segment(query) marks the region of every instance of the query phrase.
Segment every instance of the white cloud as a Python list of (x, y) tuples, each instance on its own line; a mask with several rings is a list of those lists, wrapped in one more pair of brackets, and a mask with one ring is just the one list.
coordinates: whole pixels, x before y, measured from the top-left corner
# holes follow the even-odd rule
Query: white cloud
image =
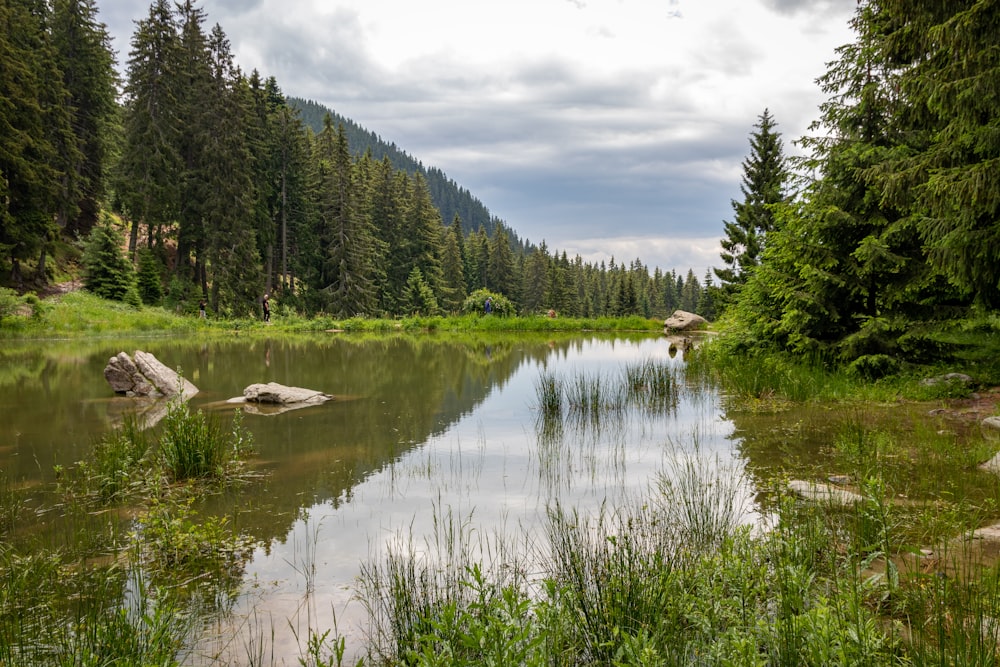
[[(220, 23), (242, 68), (275, 76), (285, 94), (318, 100), (442, 171), (476, 196), (524, 238), (591, 259), (603, 253), (683, 272), (718, 263), (718, 239), (736, 196), (751, 128), (765, 107), (773, 113), (788, 152), (816, 115), (822, 96), (814, 82), (835, 56), (834, 48), (852, 38), (847, 25), (854, 3), (841, 0), (513, 0), (506, 3), (430, 0), (419, 3), (378, 0), (204, 0), (209, 25)], [(149, 12), (130, 0), (106, 0), (100, 5), (125, 60), (133, 22)]]

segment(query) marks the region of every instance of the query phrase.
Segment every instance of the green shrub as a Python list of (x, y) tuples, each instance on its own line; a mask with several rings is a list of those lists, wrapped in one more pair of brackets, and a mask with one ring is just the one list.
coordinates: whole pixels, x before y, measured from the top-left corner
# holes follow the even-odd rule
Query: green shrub
[(491, 314), (496, 315), (501, 317), (512, 316), (516, 314), (516, 309), (514, 305), (508, 298), (501, 294), (485, 289), (479, 289), (468, 296), (462, 304), (462, 314), (485, 314), (485, 303), (488, 298), (492, 298), (491, 310)]
[(0, 321), (4, 318), (15, 314), (20, 304), (20, 301), (17, 294), (14, 290), (8, 288), (0, 287)]
[(84, 286), (91, 292), (103, 298), (118, 301), (125, 301), (130, 289), (134, 287), (135, 281), (133, 266), (121, 249), (124, 243), (123, 238), (112, 225), (107, 214), (103, 214), (101, 222), (94, 227), (86, 241), (83, 258), (84, 272)]
[(36, 320), (40, 319), (46, 311), (46, 306), (34, 292), (29, 292), (22, 296), (22, 302), (30, 308), (32, 318)]
[(161, 277), (162, 265), (150, 248), (143, 248), (139, 253), (137, 284), (138, 292), (143, 303), (151, 305), (159, 305), (163, 297), (163, 291)]
[(868, 380), (874, 380), (898, 373), (901, 369), (901, 365), (898, 359), (884, 354), (873, 354), (862, 356), (854, 360), (847, 366), (850, 373), (858, 377)]

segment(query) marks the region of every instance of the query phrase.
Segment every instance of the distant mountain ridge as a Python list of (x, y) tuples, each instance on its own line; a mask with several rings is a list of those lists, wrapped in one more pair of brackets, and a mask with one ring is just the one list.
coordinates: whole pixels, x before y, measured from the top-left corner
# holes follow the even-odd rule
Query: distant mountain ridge
[(369, 150), (377, 161), (387, 156), (395, 168), (410, 174), (421, 173), (426, 180), (432, 200), (440, 212), (444, 224), (450, 225), (456, 214), (461, 218), (463, 231), (467, 234), (482, 227), (491, 238), (499, 226), (506, 231), (512, 248), (523, 250), (525, 245), (502, 220), (493, 216), (485, 205), (468, 191), (446, 176), (444, 172), (435, 167), (426, 167), (418, 160), (401, 149), (394, 143), (387, 142), (379, 136), (317, 102), (289, 96), (286, 101), (292, 108), (298, 110), (305, 125), (317, 133), (322, 130), (324, 118), (328, 113), (336, 126), (340, 124), (344, 126), (350, 150), (357, 157)]

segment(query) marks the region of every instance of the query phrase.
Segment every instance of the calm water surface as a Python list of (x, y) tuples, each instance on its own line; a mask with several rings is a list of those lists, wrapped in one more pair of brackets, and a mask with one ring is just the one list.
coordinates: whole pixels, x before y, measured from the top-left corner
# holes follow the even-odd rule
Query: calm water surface
[[(780, 475), (783, 441), (793, 441), (812, 465), (821, 441), (830, 441), (825, 419), (809, 421), (815, 431), (805, 435), (800, 414), (796, 433), (787, 434), (788, 418), (757, 425), (749, 438), (726, 417), (716, 390), (684, 381), (682, 356), (661, 336), (503, 337), (459, 340), (434, 336), (365, 338), (329, 335), (281, 340), (233, 338), (207, 341), (168, 339), (6, 343), (0, 354), (0, 474), (16, 487), (27, 488), (38, 508), (58, 501), (52, 493), (57, 471), (87, 457), (95, 441), (139, 405), (135, 400), (114, 396), (102, 375), (109, 356), (144, 349), (185, 374), (201, 391), (189, 401), (192, 407), (226, 415), (234, 410), (225, 400), (239, 395), (250, 383), (271, 381), (334, 393), (335, 402), (279, 414), (244, 414), (243, 424), (255, 437), (254, 467), (261, 477), (239, 490), (209, 498), (202, 510), (231, 516), (234, 526), (260, 542), (242, 577), (242, 589), (224, 606), (233, 613), (209, 623), (189, 662), (237, 664), (250, 647), (280, 664), (297, 664), (310, 629), (338, 628), (356, 650), (364, 640), (364, 607), (353, 597), (361, 564), (408, 540), (432, 553), (436, 525), (455, 521), (472, 542), (513, 535), (530, 544), (554, 503), (588, 512), (642, 495), (676, 457), (696, 455), (719, 465), (745, 469), (759, 487), (773, 470)], [(603, 418), (598, 422), (568, 419), (560, 435), (540, 432), (536, 388), (541, 375), (619, 379), (624, 365), (650, 360), (670, 365), (680, 386), (675, 400), (660, 409)], [(73, 540), (72, 529), (40, 512), (37, 524), (18, 527), (17, 534), (44, 535), (43, 544)], [(770, 433), (779, 444), (760, 444), (762, 433)], [(751, 508), (756, 488), (743, 491)]]

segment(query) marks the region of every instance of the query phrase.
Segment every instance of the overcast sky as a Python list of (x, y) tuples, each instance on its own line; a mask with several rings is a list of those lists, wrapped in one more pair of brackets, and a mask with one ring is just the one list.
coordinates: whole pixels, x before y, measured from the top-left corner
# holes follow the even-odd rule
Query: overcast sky
[[(444, 173), (467, 189), (523, 238), (589, 261), (640, 259), (649, 266), (702, 276), (709, 266), (718, 266), (723, 222), (732, 218), (731, 200), (740, 197), (741, 163), (749, 151), (749, 136), (761, 112), (768, 107), (779, 125), (787, 155), (798, 152), (792, 141), (805, 134), (823, 98), (815, 82), (835, 55), (835, 48), (853, 39), (848, 26), (855, 0), (202, 0), (207, 31), (218, 22), (230, 40), (238, 65), (276, 78), (284, 94), (318, 101)], [(149, 3), (138, 0), (98, 0), (102, 18), (113, 35), (120, 63), (126, 63), (135, 22), (148, 16)]]

